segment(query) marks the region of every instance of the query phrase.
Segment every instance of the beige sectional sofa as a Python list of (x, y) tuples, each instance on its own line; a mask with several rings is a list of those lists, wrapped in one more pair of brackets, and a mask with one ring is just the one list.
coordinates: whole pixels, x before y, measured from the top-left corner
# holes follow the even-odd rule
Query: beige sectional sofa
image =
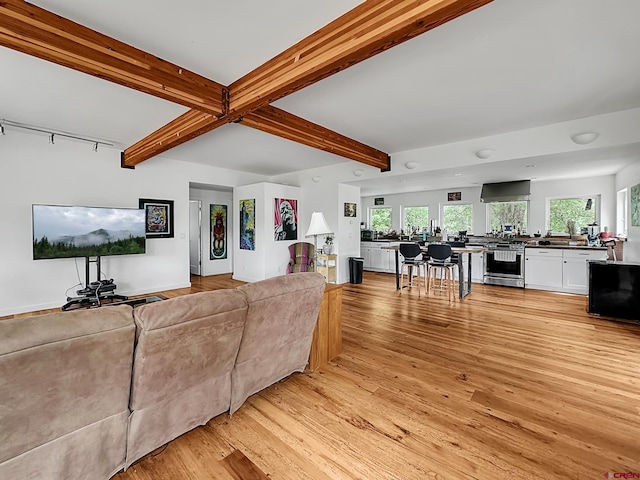
[(138, 307), (116, 306), (59, 313), (0, 321), (0, 478), (56, 480), (69, 479), (106, 479), (167, 442), (222, 413), (236, 411), (248, 397), (306, 366), (314, 328), (325, 286), (324, 276), (310, 272), (277, 277), (232, 289), (192, 294)]

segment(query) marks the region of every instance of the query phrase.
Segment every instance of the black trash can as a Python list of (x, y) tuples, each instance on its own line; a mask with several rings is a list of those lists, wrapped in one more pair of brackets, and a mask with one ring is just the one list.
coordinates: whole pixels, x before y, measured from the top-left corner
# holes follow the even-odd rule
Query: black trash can
[(360, 257), (349, 257), (349, 265), (350, 283), (355, 284), (361, 284), (362, 282), (363, 274), (364, 258)]

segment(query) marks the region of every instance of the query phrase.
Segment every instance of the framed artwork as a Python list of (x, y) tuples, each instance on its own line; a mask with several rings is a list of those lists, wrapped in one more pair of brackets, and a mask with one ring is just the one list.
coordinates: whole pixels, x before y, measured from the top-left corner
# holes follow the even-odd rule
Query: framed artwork
[(145, 230), (146, 238), (174, 238), (174, 223), (173, 219), (174, 201), (170, 200), (144, 199), (139, 199), (139, 208), (144, 210), (145, 214)]
[(240, 213), (239, 217), (240, 227), (240, 249), (254, 251), (255, 249), (255, 199), (239, 200), (240, 208)]
[(357, 208), (357, 204), (353, 203), (344, 203), (344, 216), (347, 217), (356, 217)]
[(274, 241), (289, 240), (297, 240), (297, 200), (278, 198), (274, 198)]
[(210, 260), (225, 259), (227, 258), (227, 205), (222, 205), (210, 204), (210, 230), (211, 234), (210, 255)]
[(461, 199), (461, 192), (449, 192), (447, 195), (448, 201), (460, 201)]
[(631, 225), (634, 226), (640, 226), (640, 183), (630, 188), (630, 203)]
[(378, 198), (374, 198), (374, 205), (384, 205), (384, 197), (376, 197)]

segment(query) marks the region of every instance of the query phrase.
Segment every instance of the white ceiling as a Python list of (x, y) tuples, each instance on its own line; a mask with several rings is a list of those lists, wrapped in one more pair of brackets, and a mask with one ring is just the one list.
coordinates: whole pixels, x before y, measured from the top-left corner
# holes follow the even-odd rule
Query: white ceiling
[[(408, 150), (458, 142), (640, 107), (640, 27), (640, 0), (496, 0), (490, 4), (274, 103), (280, 108), (392, 154), (392, 170), (394, 154)], [(224, 84), (228, 84), (360, 3), (352, 0), (246, 0), (228, 1), (110, 0), (38, 0), (37, 5)], [(124, 149), (184, 112), (187, 108), (0, 47), (0, 118), (107, 140)], [(616, 173), (629, 162), (640, 161), (640, 136), (637, 143), (586, 149), (577, 152), (513, 159), (456, 169), (432, 164), (429, 174), (387, 175), (361, 183), (364, 195), (452, 187), (525, 178), (551, 179)], [(232, 123), (162, 154), (166, 157), (273, 176), (309, 169), (347, 163), (358, 169), (360, 164)]]

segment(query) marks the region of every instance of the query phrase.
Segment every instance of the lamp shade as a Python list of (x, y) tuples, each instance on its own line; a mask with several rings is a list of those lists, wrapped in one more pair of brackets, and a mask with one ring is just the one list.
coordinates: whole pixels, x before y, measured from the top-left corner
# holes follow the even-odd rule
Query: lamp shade
[(328, 234), (333, 233), (331, 229), (328, 225), (326, 221), (322, 212), (313, 212), (312, 215), (310, 224), (306, 236), (324, 235)]

